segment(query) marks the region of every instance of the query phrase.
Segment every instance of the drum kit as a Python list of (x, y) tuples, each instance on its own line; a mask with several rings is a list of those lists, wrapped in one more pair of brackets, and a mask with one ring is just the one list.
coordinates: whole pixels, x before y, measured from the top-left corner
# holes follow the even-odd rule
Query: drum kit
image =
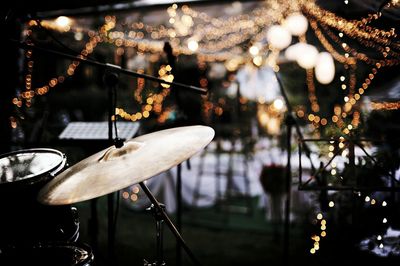
[[(194, 263), (198, 262), (165, 212), (162, 206), (154, 197), (143, 182), (148, 179), (185, 161), (204, 148), (214, 138), (214, 130), (206, 126), (187, 126), (163, 130), (147, 134), (125, 141), (121, 147), (112, 146), (97, 153), (69, 167), (66, 162), (68, 158), (61, 152), (53, 149), (43, 148), (22, 150), (0, 155), (0, 209), (2, 213), (0, 220), (0, 265), (20, 265), (24, 263), (35, 265), (92, 265), (94, 258), (91, 247), (85, 244), (79, 243), (79, 225), (78, 210), (70, 205), (76, 203), (97, 198), (117, 191), (135, 184), (139, 184), (151, 201), (154, 212), (158, 222), (165, 222)], [(165, 265), (163, 258), (158, 256), (157, 261), (153, 264), (145, 265)], [(162, 254), (161, 250), (157, 250), (157, 255)]]

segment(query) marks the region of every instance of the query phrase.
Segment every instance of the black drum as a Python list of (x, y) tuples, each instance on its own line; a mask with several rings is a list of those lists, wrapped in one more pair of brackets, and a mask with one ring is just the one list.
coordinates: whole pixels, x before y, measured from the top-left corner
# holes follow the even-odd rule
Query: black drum
[(6, 246), (0, 247), (0, 265), (4, 266), (19, 265), (29, 265), (52, 266), (89, 266), (93, 264), (94, 257), (92, 250), (87, 244), (80, 243), (54, 242), (52, 243), (38, 243), (33, 245), (17, 246)]
[(56, 175), (66, 168), (66, 158), (64, 154), (57, 150), (40, 148), (42, 149), (27, 149), (0, 155), (0, 244), (21, 243), (25, 242), (30, 243), (40, 241), (77, 241), (79, 234), (79, 222), (77, 210), (70, 206), (45, 206), (41, 204), (36, 200), (39, 190)]

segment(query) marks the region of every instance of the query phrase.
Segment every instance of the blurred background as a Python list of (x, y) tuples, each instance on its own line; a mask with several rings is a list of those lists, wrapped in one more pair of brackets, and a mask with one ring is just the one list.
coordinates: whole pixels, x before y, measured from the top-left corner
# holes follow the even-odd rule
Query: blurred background
[[(293, 265), (297, 263), (312, 265), (332, 265), (343, 262), (371, 265), (398, 265), (400, 256), (399, 173), (400, 157), (400, 76), (399, 1), (348, 0), (334, 1), (301, 0), (229, 1), (84, 1), (26, 2), (17, 0), (2, 11), (2, 25), (5, 42), (3, 67), (4, 83), (1, 98), (1, 152), (17, 152), (23, 149), (48, 148), (64, 153), (67, 162), (64, 169), (111, 145), (107, 137), (110, 105), (120, 138), (127, 139), (168, 128), (192, 125), (206, 125), (215, 129), (215, 137), (209, 145), (181, 166), (182, 188), (177, 187), (178, 169), (174, 167), (145, 181), (175, 223), (181, 218), (182, 236), (203, 265)], [(93, 265), (143, 265), (144, 260), (154, 262), (156, 255), (156, 220), (146, 209), (151, 204), (138, 184), (134, 184), (114, 194), (113, 224), (109, 226), (110, 207), (106, 196), (74, 204), (79, 214), (79, 237), (75, 242), (88, 244), (94, 256)], [(184, 252), (176, 254), (175, 237), (164, 227), (164, 257), (167, 265), (191, 265), (190, 259)], [(109, 70), (81, 60), (68, 58), (63, 54), (121, 67), (127, 71), (117, 76), (115, 91), (107, 85)], [(203, 95), (192, 90), (147, 79), (140, 74), (206, 89), (208, 93)], [(57, 54), (28, 47), (21, 49), (12, 40), (64, 53)], [(1, 178), (6, 180), (9, 166), (8, 160), (2, 166)], [(115, 243), (110, 243), (110, 229), (115, 225)], [(176, 198), (178, 192), (182, 193), (182, 201)]]

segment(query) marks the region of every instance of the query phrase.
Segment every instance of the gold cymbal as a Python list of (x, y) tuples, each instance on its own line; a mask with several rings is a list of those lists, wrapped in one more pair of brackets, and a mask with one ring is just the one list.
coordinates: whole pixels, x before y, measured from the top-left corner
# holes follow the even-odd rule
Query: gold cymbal
[(121, 148), (110, 147), (95, 154), (79, 162), (58, 175), (40, 190), (38, 196), (38, 201), (47, 205), (66, 205), (91, 199), (105, 195), (146, 180), (162, 172), (171, 168), (188, 159), (201, 150), (210, 143), (214, 136), (214, 131), (211, 127), (203, 126), (188, 126), (174, 128), (160, 131), (140, 136), (127, 141), (124, 144)]

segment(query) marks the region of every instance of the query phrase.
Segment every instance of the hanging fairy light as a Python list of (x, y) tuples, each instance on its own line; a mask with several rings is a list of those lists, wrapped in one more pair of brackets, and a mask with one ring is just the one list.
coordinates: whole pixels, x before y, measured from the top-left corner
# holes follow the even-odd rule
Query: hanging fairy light
[(193, 51), (191, 52), (196, 52), (199, 47), (198, 41), (194, 39), (189, 39), (188, 42), (188, 46), (189, 50)]
[(327, 222), (324, 218), (322, 213), (318, 213), (316, 217), (316, 219), (315, 223), (320, 225), (320, 229), (321, 231), (318, 236), (315, 234), (310, 238), (314, 241), (313, 246), (310, 250), (311, 255), (312, 254), (315, 254), (320, 248), (320, 243), (323, 237), (324, 238), (325, 238), (327, 234), (326, 232), (327, 228)]
[(249, 49), (249, 53), (253, 56), (257, 56), (259, 54), (260, 50), (258, 46), (256, 45), (252, 45)]
[(59, 16), (55, 21), (55, 22), (59, 27), (64, 28), (68, 27), (70, 25), (71, 21), (71, 19), (65, 16)]

